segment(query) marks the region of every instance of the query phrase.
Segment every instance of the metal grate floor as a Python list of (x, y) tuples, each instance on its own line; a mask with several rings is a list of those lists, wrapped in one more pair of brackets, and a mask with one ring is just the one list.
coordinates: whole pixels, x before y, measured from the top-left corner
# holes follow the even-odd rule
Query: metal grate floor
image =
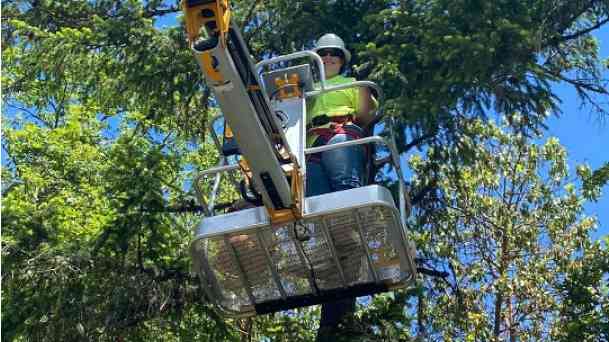
[(254, 228), (234, 229), (198, 237), (193, 243), (193, 258), (197, 259), (196, 265), (209, 296), (228, 313), (235, 315), (255, 315), (256, 306), (270, 301), (285, 300), (298, 296), (314, 296), (324, 292), (373, 283), (396, 287), (403, 286), (411, 279), (414, 272), (405, 237), (396, 209), (384, 203), (373, 203), (368, 205), (335, 210), (318, 215), (311, 213), (301, 221), (282, 226), (260, 225)]

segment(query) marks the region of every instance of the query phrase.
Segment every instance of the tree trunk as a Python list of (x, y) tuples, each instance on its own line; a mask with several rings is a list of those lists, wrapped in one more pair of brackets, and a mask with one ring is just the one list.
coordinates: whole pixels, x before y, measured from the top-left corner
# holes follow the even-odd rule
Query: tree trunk
[(425, 298), (423, 294), (419, 294), (418, 299), (417, 317), (418, 333), (417, 331), (416, 341), (424, 341), (426, 336), (426, 330), (425, 325), (426, 321), (425, 312)]
[(322, 304), (320, 323), (317, 333), (316, 342), (336, 342), (341, 337), (345, 338), (344, 334), (348, 331), (350, 327), (346, 326), (341, 327), (341, 324), (349, 325), (353, 323), (353, 317), (355, 310), (356, 298), (346, 298)]
[(252, 340), (252, 326), (253, 320), (250, 318), (245, 318), (247, 319), (242, 319), (237, 321), (240, 332), (240, 342), (251, 342)]
[(507, 307), (508, 311), (506, 316), (506, 324), (509, 330), (510, 342), (516, 342), (518, 339), (518, 334), (513, 321), (513, 315), (512, 294), (510, 294), (510, 296), (507, 301)]
[[(495, 312), (493, 333), (495, 341), (500, 341), (501, 326), (502, 320), (502, 309), (504, 298), (504, 294), (502, 289), (496, 289)], [(499, 279), (503, 278), (507, 269), (509, 261), (508, 258), (508, 239), (505, 230), (502, 235), (501, 246), (501, 255), (499, 267), (498, 271)]]
[(498, 292), (496, 296), (495, 307), (494, 329), (494, 333), (495, 341), (499, 341), (499, 336), (501, 331), (502, 311), (501, 313), (503, 298), (502, 292)]

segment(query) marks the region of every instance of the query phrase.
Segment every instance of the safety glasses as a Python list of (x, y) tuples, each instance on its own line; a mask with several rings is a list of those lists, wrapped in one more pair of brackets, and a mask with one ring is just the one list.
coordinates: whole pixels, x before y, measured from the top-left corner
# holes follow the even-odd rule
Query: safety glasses
[(321, 49), (317, 51), (318, 55), (322, 57), (328, 55), (334, 57), (343, 57), (343, 52), (337, 49), (333, 49), (327, 48), (329, 49)]

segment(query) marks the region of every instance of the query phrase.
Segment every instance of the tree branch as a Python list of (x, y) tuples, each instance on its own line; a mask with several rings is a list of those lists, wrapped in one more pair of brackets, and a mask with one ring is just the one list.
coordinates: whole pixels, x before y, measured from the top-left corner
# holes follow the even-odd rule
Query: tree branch
[(432, 133), (428, 134), (425, 134), (412, 140), (412, 141), (405, 145), (403, 151), (401, 152), (406, 152), (412, 148), (417, 146), (429, 139), (433, 138), (437, 134), (433, 134)]
[(172, 207), (167, 207), (162, 210), (162, 212), (179, 213), (202, 213), (206, 210), (203, 206), (191, 204), (190, 204), (185, 205)]
[(599, 28), (606, 23), (609, 22), (609, 17), (605, 18), (605, 19), (598, 22), (594, 25), (584, 30), (580, 31), (574, 33), (569, 35), (563, 36), (556, 40), (556, 42), (563, 42), (569, 40), (575, 39), (590, 32)]
[(12, 103), (7, 103), (7, 106), (15, 109), (20, 110), (24, 112), (28, 115), (37, 120), (46, 127), (50, 129), (51, 125), (39, 116), (33, 112), (26, 108), (11, 104)]
[[(555, 9), (559, 12), (558, 15), (563, 14), (563, 20), (558, 19), (558, 23), (562, 26), (556, 27), (557, 31), (561, 34), (571, 26), (574, 21), (589, 10), (598, 0), (591, 0), (584, 4), (581, 4), (581, 2), (566, 2), (566, 6)], [(579, 6), (579, 8), (568, 8), (572, 5)]]
[(256, 8), (260, 2), (260, 0), (255, 0), (251, 7), (249, 9), (247, 15), (246, 15), (241, 23), (240, 27), (244, 28), (251, 19)]
[(434, 277), (445, 278), (449, 277), (449, 273), (444, 271), (439, 271), (434, 269), (430, 269), (422, 267), (417, 267), (417, 272)]
[(174, 6), (169, 8), (163, 9), (155, 9), (144, 12), (143, 17), (148, 18), (154, 17), (157, 16), (162, 16), (168, 14), (179, 12), (181, 10), (178, 6)]
[(598, 94), (609, 95), (609, 91), (600, 85), (590, 84), (580, 80), (571, 79), (563, 75), (559, 72), (554, 72), (550, 70), (544, 66), (540, 66), (541, 69), (548, 74), (572, 85), (575, 87), (578, 94), (584, 101), (586, 100), (590, 102), (600, 113), (607, 113), (607, 109), (603, 108), (602, 106), (595, 102), (587, 92), (592, 92)]
[(415, 205), (421, 201), (422, 201), (425, 196), (429, 193), (435, 189), (435, 184), (429, 184), (418, 191), (415, 195), (411, 197), (411, 205)]

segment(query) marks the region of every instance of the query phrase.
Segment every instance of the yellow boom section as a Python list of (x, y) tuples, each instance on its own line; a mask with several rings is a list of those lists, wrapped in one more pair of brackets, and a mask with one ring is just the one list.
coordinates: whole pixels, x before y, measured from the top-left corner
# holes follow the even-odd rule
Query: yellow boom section
[(214, 32), (218, 31), (221, 37), (222, 43), (225, 39), (225, 34), (229, 31), (231, 13), (228, 0), (182, 0), (182, 7), (185, 14), (187, 32), (189, 41), (193, 44), (202, 33), (201, 29), (204, 27), (208, 36), (212, 36)]

